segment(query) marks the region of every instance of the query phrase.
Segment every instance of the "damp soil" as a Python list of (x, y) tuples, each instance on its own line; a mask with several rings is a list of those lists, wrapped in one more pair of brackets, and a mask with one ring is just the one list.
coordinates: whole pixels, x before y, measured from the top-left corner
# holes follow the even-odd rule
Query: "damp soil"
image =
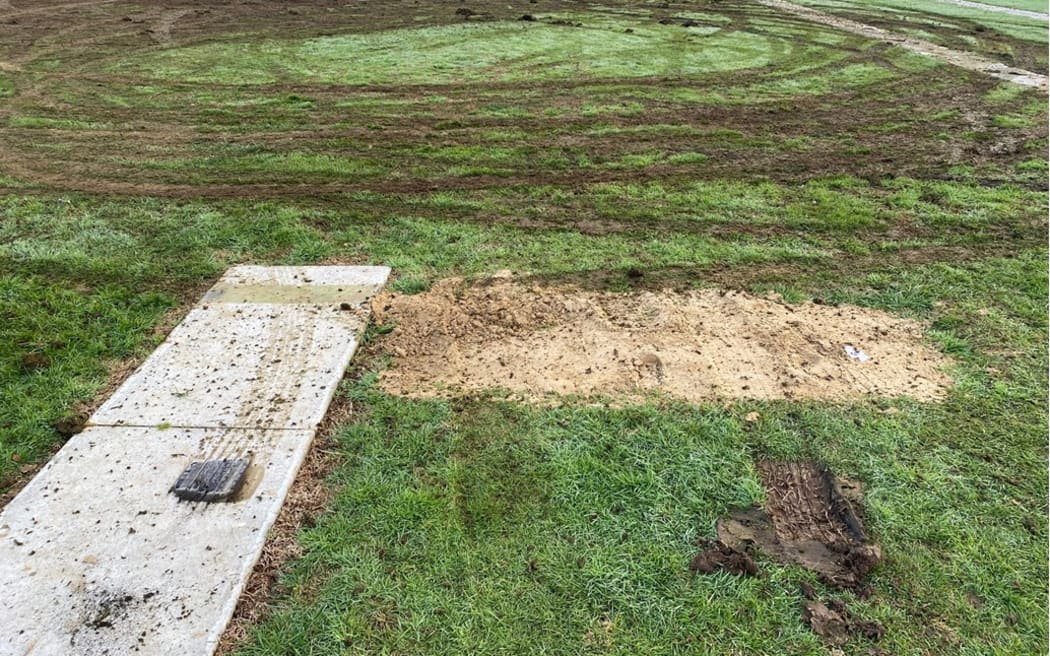
[(713, 550), (746, 554), (759, 552), (779, 563), (797, 565), (814, 572), (828, 585), (838, 588), (864, 591), (866, 575), (881, 561), (881, 547), (870, 542), (857, 509), (861, 501), (859, 485), (833, 476), (825, 466), (811, 462), (764, 462), (759, 464), (759, 471), (766, 490), (766, 502), (763, 507), (743, 509), (717, 523), (718, 540), (714, 545), (702, 550), (698, 557)]
[[(415, 397), (452, 396), (497, 388), (531, 400), (548, 399), (556, 395), (638, 397), (659, 393), (694, 402), (722, 399), (853, 399), (876, 395), (891, 397), (905, 395), (929, 402), (942, 398), (952, 383), (943, 371), (949, 359), (923, 343), (924, 324), (874, 310), (849, 306), (832, 306), (816, 301), (790, 305), (775, 295), (760, 297), (737, 291), (715, 290), (621, 293), (529, 286), (508, 278), (494, 278), (478, 285), (454, 278), (436, 283), (428, 292), (415, 295), (384, 293), (373, 300), (374, 320), (394, 327), (378, 344), (394, 358), (379, 380), (388, 392)], [(848, 356), (847, 346), (862, 351), (867, 361)]]
[(703, 541), (699, 544), (702, 548), (700, 552), (696, 554), (690, 564), (690, 570), (695, 573), (710, 574), (720, 571), (728, 572), (732, 574), (758, 576), (760, 571), (753, 558), (746, 550), (739, 550), (718, 541)]
[(862, 636), (869, 640), (880, 640), (885, 633), (885, 626), (875, 621), (857, 620), (843, 600), (832, 597), (821, 600), (811, 591), (802, 593), (808, 598), (803, 603), (802, 618), (812, 631), (833, 645), (845, 645), (852, 637)]
[[(865, 581), (869, 573), (882, 559), (882, 549), (869, 539), (861, 517), (863, 502), (861, 485), (847, 479), (834, 476), (824, 464), (813, 462), (759, 462), (758, 469), (767, 494), (764, 506), (742, 509), (716, 522), (717, 540), (700, 540), (700, 549), (690, 564), (690, 570), (698, 574), (721, 572), (746, 576), (758, 576), (763, 574), (756, 561), (769, 560), (779, 564), (800, 566), (813, 572), (832, 590), (848, 590), (860, 597), (868, 597), (872, 591)], [(856, 636), (878, 641), (886, 631), (880, 623), (856, 618), (843, 599), (832, 595), (822, 598), (811, 585), (802, 584), (801, 619), (817, 634), (831, 645), (843, 645)]]

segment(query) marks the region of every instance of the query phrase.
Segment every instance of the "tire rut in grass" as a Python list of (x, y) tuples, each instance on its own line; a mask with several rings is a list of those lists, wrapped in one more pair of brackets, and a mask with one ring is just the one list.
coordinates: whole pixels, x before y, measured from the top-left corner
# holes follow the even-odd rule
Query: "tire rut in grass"
[[(857, 509), (863, 502), (859, 484), (833, 475), (824, 464), (813, 462), (766, 462), (759, 463), (758, 469), (767, 494), (764, 506), (742, 509), (717, 522), (717, 540), (701, 540), (701, 550), (689, 565), (692, 572), (707, 574), (723, 571), (739, 575), (762, 575), (755, 558), (767, 558), (778, 564), (799, 566), (815, 573), (825, 584), (834, 589), (851, 590), (862, 598), (872, 594), (865, 581), (868, 574), (882, 559), (882, 549), (870, 540)], [(821, 599), (813, 587), (803, 585), (803, 618), (813, 631), (832, 644), (842, 645), (858, 634), (876, 640), (885, 633), (880, 623), (856, 619), (843, 600), (833, 597)]]

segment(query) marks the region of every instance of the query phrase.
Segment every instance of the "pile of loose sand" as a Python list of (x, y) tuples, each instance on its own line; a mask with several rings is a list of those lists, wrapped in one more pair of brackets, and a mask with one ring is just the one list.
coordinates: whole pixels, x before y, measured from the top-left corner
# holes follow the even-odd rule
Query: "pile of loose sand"
[[(923, 343), (923, 324), (874, 310), (849, 306), (829, 306), (813, 302), (791, 305), (772, 295), (762, 298), (739, 292), (717, 291), (614, 293), (530, 287), (506, 278), (496, 278), (478, 284), (452, 278), (435, 284), (428, 292), (416, 295), (382, 294), (372, 302), (376, 322), (396, 326), (380, 345), (395, 356), (391, 367), (380, 375), (384, 390), (410, 396), (440, 396), (500, 387), (534, 399), (551, 395), (634, 395), (658, 390), (691, 402), (718, 399), (851, 399), (869, 395), (906, 396), (933, 401), (943, 396), (951, 381), (942, 371), (949, 359)], [(847, 345), (864, 353), (866, 361), (847, 355)]]

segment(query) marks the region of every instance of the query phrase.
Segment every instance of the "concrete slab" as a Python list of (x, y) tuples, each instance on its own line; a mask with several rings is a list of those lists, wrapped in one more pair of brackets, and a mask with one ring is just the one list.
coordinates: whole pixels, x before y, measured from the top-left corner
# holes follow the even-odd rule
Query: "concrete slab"
[(390, 269), (384, 267), (337, 267), (315, 266), (289, 267), (268, 267), (248, 265), (232, 268), (201, 299), (201, 304), (218, 303), (308, 304), (340, 306), (344, 304), (360, 306), (385, 284)]
[(362, 285), (381, 288), (385, 284), (390, 272), (389, 267), (377, 266), (277, 266), (241, 265), (230, 268), (216, 284), (216, 286), (263, 285), (300, 287), (306, 289)]
[[(310, 443), (312, 431), (159, 429), (93, 427), (74, 437), (0, 515), (0, 655), (139, 654), (188, 656), (212, 653), (230, 616)], [(168, 491), (187, 464), (205, 457), (240, 455), (254, 452), (247, 479), (234, 502), (195, 503), (180, 501)]]
[(149, 358), (88, 421), (88, 425), (115, 426), (238, 427), (282, 429), (312, 428), (320, 422), (367, 321), (367, 300), (379, 290), (390, 270), (383, 267), (237, 267), (223, 277)]
[(331, 305), (287, 305), (279, 308), (263, 304), (218, 304), (193, 309), (145, 363), (89, 418), (88, 425), (135, 426), (233, 427), (287, 429), (315, 427), (321, 419), (357, 343), (357, 336), (365, 326), (364, 317)]
[[(368, 299), (382, 287), (390, 270), (384, 267), (237, 267), (224, 276), (147, 360), (93, 416), (84, 432), (74, 436), (0, 514), (0, 656), (124, 654), (206, 656), (214, 651), (314, 435), (367, 323)], [(250, 462), (236, 493), (227, 501), (213, 503), (181, 501), (173, 491), (176, 481), (191, 464), (219, 460)]]

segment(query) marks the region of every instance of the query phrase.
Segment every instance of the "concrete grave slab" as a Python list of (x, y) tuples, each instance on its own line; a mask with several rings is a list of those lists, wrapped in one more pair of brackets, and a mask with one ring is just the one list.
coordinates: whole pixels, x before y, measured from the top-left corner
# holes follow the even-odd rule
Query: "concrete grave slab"
[[(95, 427), (75, 436), (0, 515), (0, 653), (7, 655), (112, 654), (191, 655), (211, 653), (225, 627), (312, 438), (312, 431), (177, 429)], [(189, 462), (218, 454), (232, 455), (254, 453), (246, 480), (234, 501), (221, 503), (181, 502), (169, 489)]]
[(382, 267), (250, 267), (235, 267), (214, 286), (140, 369), (134, 373), (88, 421), (89, 425), (287, 428), (310, 428), (319, 424), (367, 320), (367, 300), (380, 289), (390, 270)]
[(201, 304), (218, 303), (306, 304), (339, 306), (345, 304), (360, 306), (372, 296), (384, 285), (389, 274), (389, 269), (385, 267), (335, 267), (315, 266), (293, 267), (270, 267), (247, 265), (232, 268), (202, 297)]
[(318, 425), (365, 324), (363, 317), (332, 305), (289, 305), (276, 308), (270, 304), (213, 304), (194, 308), (156, 351), (101, 407), (88, 421), (88, 425), (305, 428)]
[[(146, 361), (20, 493), (0, 513), (0, 656), (124, 654), (206, 656), (213, 652), (243, 588), (368, 320), (368, 299), (382, 287), (390, 271), (386, 267), (236, 267), (225, 275)], [(180, 488), (184, 496), (203, 495), (225, 501), (185, 501), (174, 493)], [(215, 486), (198, 486), (204, 474), (215, 477)]]

